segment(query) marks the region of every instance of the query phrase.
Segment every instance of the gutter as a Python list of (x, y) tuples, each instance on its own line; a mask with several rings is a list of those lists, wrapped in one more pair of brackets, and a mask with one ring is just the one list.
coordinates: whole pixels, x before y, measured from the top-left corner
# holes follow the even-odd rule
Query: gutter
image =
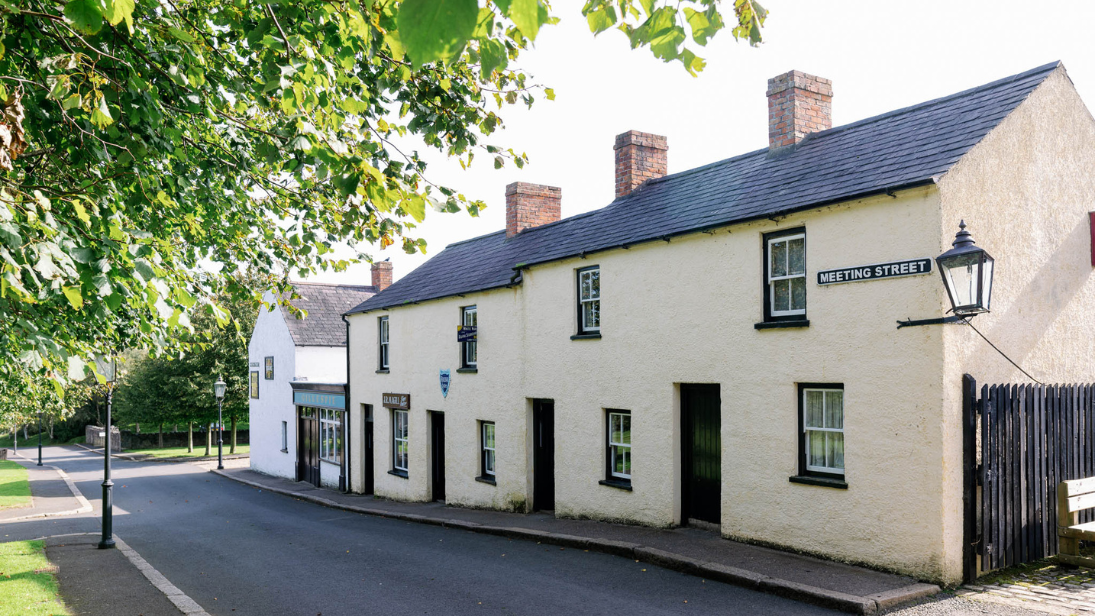
[(340, 478), (340, 490), (344, 493), (351, 493), (351, 484), (349, 472), (350, 468), (350, 430), (351, 388), (350, 383), (351, 379), (350, 334), (350, 324), (344, 313), (341, 317), (346, 326), (346, 377), (345, 392), (346, 408), (344, 412), (343, 433), (343, 464), (340, 470), (343, 474)]

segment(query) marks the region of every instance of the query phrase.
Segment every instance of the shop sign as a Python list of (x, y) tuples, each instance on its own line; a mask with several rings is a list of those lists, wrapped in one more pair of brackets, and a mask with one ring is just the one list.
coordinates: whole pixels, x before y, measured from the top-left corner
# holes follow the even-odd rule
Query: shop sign
[(409, 410), (410, 406), (410, 394), (388, 393), (384, 393), (382, 396), (382, 404), (385, 408), (401, 410)]
[(927, 258), (898, 261), (879, 264), (852, 267), (821, 271), (818, 272), (818, 285), (825, 285), (899, 277), (928, 274), (932, 271), (932, 259)]
[(460, 325), (458, 328), (457, 342), (463, 343), (464, 342), (473, 342), (477, 340), (477, 326), (473, 325)]
[(294, 391), (294, 404), (300, 406), (345, 410), (345, 394), (330, 393), (311, 391)]
[(451, 381), (451, 373), (449, 369), (440, 370), (440, 385), (443, 397), (447, 398), (447, 393), (448, 393)]

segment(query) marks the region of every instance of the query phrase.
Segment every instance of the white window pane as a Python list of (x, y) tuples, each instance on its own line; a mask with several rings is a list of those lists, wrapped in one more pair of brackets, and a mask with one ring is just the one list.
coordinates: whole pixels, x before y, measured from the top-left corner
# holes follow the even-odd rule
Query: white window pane
[(809, 431), (807, 434), (808, 439), (807, 452), (807, 462), (809, 466), (822, 467), (826, 466), (825, 461), (825, 448), (826, 444), (824, 432)]
[(805, 277), (799, 277), (786, 280), (790, 286), (790, 298), (789, 309), (794, 310), (804, 310), (806, 307), (806, 281)]
[(619, 441), (621, 443), (631, 445), (630, 416), (631, 415), (621, 415), (621, 435)]
[(805, 393), (805, 427), (812, 428), (823, 427), (824, 409), (824, 392), (816, 390), (807, 390)]
[(825, 403), (826, 409), (825, 424), (825, 428), (843, 429), (843, 391), (827, 391), (825, 394)]
[(591, 289), (590, 277), (588, 273), (582, 273), (580, 276), (580, 295), (582, 300), (586, 300), (591, 299), (592, 292)]
[(832, 460), (828, 466), (835, 469), (844, 469), (844, 434), (835, 432), (829, 434), (829, 445), (831, 452), (830, 458)]
[(805, 273), (805, 242), (804, 238), (799, 238), (790, 240), (788, 248), (788, 274), (792, 275)]
[(773, 311), (786, 311), (790, 309), (789, 305), (790, 301), (789, 287), (790, 283), (789, 279), (772, 281), (773, 305)]
[(600, 297), (599, 276), (599, 269), (590, 272), (591, 286), (591, 298), (595, 299)]
[(770, 256), (771, 264), (770, 271), (772, 276), (783, 276), (787, 275), (787, 241), (773, 242), (770, 246)]

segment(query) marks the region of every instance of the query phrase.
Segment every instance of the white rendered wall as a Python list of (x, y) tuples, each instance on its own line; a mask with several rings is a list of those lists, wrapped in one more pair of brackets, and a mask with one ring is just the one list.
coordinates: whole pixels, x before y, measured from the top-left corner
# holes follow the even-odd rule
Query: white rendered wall
[(302, 346), (296, 348), (296, 379), (322, 383), (346, 383), (346, 347), (324, 347)]
[[(259, 371), (259, 399), (250, 399), (249, 425), (250, 435), (250, 467), (256, 471), (276, 476), (294, 478), (296, 473), (296, 424), (290, 384), (296, 373), (296, 349), (280, 308), (275, 307), (271, 312), (261, 308), (249, 344), (249, 371)], [(264, 359), (268, 356), (274, 356), (274, 380), (265, 380)], [(281, 424), (286, 421), (288, 452), (282, 452)], [(263, 298), (270, 303), (276, 298), (267, 292)]]

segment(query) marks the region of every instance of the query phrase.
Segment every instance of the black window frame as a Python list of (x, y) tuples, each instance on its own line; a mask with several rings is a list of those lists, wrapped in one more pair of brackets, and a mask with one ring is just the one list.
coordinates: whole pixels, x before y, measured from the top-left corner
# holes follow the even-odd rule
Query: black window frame
[(596, 300), (598, 303), (598, 326), (594, 329), (589, 329), (584, 326), (584, 314), (581, 287), (581, 278), (583, 273), (595, 270), (598, 270), (598, 279), (600, 283), (599, 270), (599, 264), (577, 269), (575, 278), (577, 322), (577, 336), (599, 337), (601, 334), (601, 322), (600, 317), (602, 312), (600, 303), (601, 301), (600, 284), (598, 288), (598, 296)]
[(805, 226), (775, 231), (762, 234), (762, 305), (763, 323), (808, 322), (809, 308), (809, 301), (807, 293), (806, 307), (803, 314), (773, 316), (771, 306), (771, 286), (769, 278), (769, 245), (770, 241), (781, 237), (797, 235), (803, 235), (804, 252), (803, 262), (807, 291), (809, 278), (806, 248), (808, 239)]
[[(390, 323), (388, 315), (383, 315), (378, 317), (378, 372), (386, 372), (390, 370)], [(387, 331), (387, 340), (384, 340), (385, 328)]]
[[(842, 402), (846, 423), (846, 400), (843, 395), (845, 388), (844, 383), (798, 383), (797, 387), (798, 431), (797, 441), (798, 445), (798, 478), (815, 478), (841, 485), (834, 485), (834, 487), (846, 487), (846, 477), (847, 469), (845, 465), (844, 473), (839, 474), (808, 470), (806, 455), (806, 440), (804, 394), (807, 389), (838, 390), (842, 392)], [(847, 457), (846, 439), (845, 441), (845, 462)], [(846, 434), (842, 428), (842, 434)]]
[[(460, 368), (464, 370), (477, 370), (477, 341), (460, 342)], [(465, 306), (460, 307), (460, 326), (466, 325), (465, 320), (469, 310), (474, 310), (476, 317), (476, 328), (478, 315), (477, 304)], [(468, 349), (471, 344), (475, 345), (476, 360), (472, 362), (468, 362)]]
[[(497, 473), (497, 426), (495, 421), (482, 420), (478, 422), (479, 424), (480, 465), (479, 474), (479, 479), (488, 481), (489, 482), (496, 481)], [(487, 468), (487, 451), (485, 435), (487, 425), (493, 426), (495, 433), (495, 447), (491, 448), (494, 453), (494, 471), (488, 473)]]
[[(621, 477), (614, 474), (613, 463), (613, 452), (611, 416), (614, 414), (627, 415), (629, 419), (629, 426), (632, 425), (631, 418), (632, 420), (632, 410), (611, 408), (612, 409), (605, 409), (604, 417), (605, 433), (605, 477), (601, 484), (617, 487), (622, 487), (630, 489), (632, 480), (633, 473), (628, 472), (628, 477)], [(631, 454), (633, 450), (633, 437), (628, 445), (629, 462), (634, 460)]]

